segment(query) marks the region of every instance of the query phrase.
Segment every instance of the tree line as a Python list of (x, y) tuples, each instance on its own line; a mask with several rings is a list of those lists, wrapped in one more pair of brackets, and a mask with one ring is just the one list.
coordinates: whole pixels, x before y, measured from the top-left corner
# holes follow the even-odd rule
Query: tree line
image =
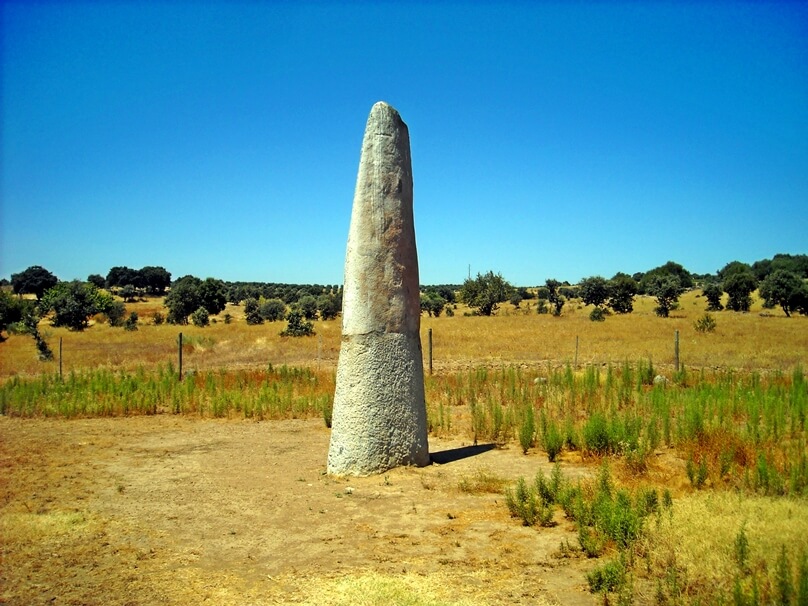
[[(1, 283), (19, 297), (13, 297), (5, 287), (0, 292), (0, 334), (13, 324), (21, 325), (36, 338), (35, 326), (42, 317), (49, 316), (54, 325), (82, 331), (94, 315), (103, 314), (111, 325), (137, 331), (138, 317), (134, 310), (127, 318), (125, 304), (145, 296), (163, 296), (167, 314), (154, 315), (154, 323), (194, 324), (204, 326), (225, 310), (226, 304), (243, 305), (246, 322), (252, 325), (284, 320), (289, 323), (286, 334), (295, 335), (313, 334), (313, 319), (335, 319), (341, 311), (342, 285), (304, 285), (252, 282), (227, 282), (214, 278), (201, 279), (189, 274), (172, 281), (170, 272), (160, 266), (148, 266), (137, 270), (120, 266), (111, 268), (106, 276), (91, 274), (86, 281), (63, 282), (42, 266), (32, 266)], [(727, 294), (726, 309), (747, 312), (751, 305), (751, 294), (757, 289), (767, 308), (780, 307), (788, 317), (793, 313), (808, 314), (808, 255), (779, 255), (750, 264), (732, 260), (715, 274), (695, 275), (673, 261), (647, 271), (630, 275), (619, 272), (609, 279), (597, 275), (585, 278), (575, 285), (549, 278), (537, 287), (514, 287), (498, 273), (491, 271), (466, 280), (461, 284), (421, 286), (421, 311), (431, 316), (452, 315), (457, 302), (465, 303), (477, 315), (492, 315), (502, 303), (508, 302), (518, 308), (523, 300), (537, 299), (537, 312), (561, 315), (567, 300), (577, 299), (592, 307), (591, 320), (603, 320), (607, 315), (632, 313), (635, 296), (643, 294), (655, 297), (657, 315), (666, 318), (675, 307), (682, 293), (699, 285), (707, 301), (707, 311), (723, 310), (723, 295)], [(21, 298), (22, 294), (34, 294), (36, 302)], [(225, 323), (232, 319), (225, 313)]]
[[(656, 301), (655, 314), (666, 318), (677, 305), (681, 294), (699, 284), (708, 303), (707, 311), (723, 310), (722, 297), (728, 295), (726, 309), (741, 312), (748, 312), (752, 303), (751, 294), (757, 289), (765, 308), (781, 307), (787, 317), (796, 312), (808, 316), (808, 255), (777, 254), (773, 259), (766, 259), (751, 264), (735, 261), (728, 263), (714, 275), (693, 275), (679, 264), (672, 261), (643, 273), (629, 275), (618, 271), (610, 280), (598, 275), (584, 278), (575, 286), (551, 278), (535, 289), (538, 300), (537, 312), (560, 315), (567, 300), (575, 298), (593, 307), (589, 317), (598, 322), (611, 313), (623, 314), (632, 312), (635, 295), (651, 295)], [(459, 290), (459, 299), (480, 315), (491, 315), (502, 302), (510, 301), (516, 308), (525, 297), (523, 288), (515, 288), (499, 274), (491, 271), (466, 280)]]

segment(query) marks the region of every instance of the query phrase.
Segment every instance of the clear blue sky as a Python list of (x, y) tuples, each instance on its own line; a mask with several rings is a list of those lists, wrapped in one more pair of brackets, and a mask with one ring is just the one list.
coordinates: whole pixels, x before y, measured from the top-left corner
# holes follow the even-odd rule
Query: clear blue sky
[(106, 272), (113, 266), (163, 265), (176, 278), (186, 274), (230, 280), (341, 284), (349, 221), (364, 126), (372, 103), (383, 99), (398, 109), (410, 130), (415, 188), (415, 218), (422, 284), (461, 283), (467, 274), (494, 270), (516, 285), (647, 270), (673, 259), (694, 273), (714, 273), (732, 259), (750, 262), (780, 253), (808, 254), (808, 3), (660, 2), (388, 2), (34, 2), (2, 3), (2, 179), (0, 278), (39, 264), (66, 280)]

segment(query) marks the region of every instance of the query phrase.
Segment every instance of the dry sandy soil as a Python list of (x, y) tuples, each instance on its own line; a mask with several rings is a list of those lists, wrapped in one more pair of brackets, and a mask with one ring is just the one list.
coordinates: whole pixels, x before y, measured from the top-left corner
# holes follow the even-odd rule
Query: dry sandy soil
[[(595, 604), (597, 599), (586, 591), (585, 573), (596, 563), (582, 558), (560, 558), (561, 541), (577, 544), (573, 528), (557, 513), (559, 524), (553, 528), (525, 528), (509, 516), (500, 493), (470, 494), (459, 489), (459, 482), (484, 470), (510, 480), (551, 468), (542, 454), (524, 456), (516, 446), (502, 449), (431, 437), (432, 466), (394, 470), (383, 476), (339, 480), (324, 475), (329, 432), (320, 420), (250, 421), (205, 420), (162, 415), (152, 417), (70, 420), (0, 418), (0, 604), (209, 604), (386, 603), (382, 595), (386, 583), (427, 603), (499, 604)], [(563, 464), (568, 476), (589, 472), (570, 462)]]

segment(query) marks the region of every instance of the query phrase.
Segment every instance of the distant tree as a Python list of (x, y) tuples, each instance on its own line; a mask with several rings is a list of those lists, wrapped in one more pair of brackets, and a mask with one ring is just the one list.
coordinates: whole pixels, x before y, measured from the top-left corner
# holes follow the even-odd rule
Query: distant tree
[(27, 307), (32, 306), (32, 302), (14, 297), (5, 290), (0, 288), (0, 342), (4, 341), (6, 337), (3, 337), (2, 332), (7, 330), (9, 325), (21, 322)]
[(478, 315), (490, 316), (497, 308), (499, 303), (507, 301), (513, 288), (500, 274), (490, 271), (484, 275), (478, 273), (476, 279), (467, 279), (461, 288), (460, 293), (461, 300), (470, 307), (476, 310)]
[(99, 274), (90, 274), (87, 279), (87, 281), (97, 287), (95, 288), (101, 289), (105, 288), (106, 284), (105, 282), (105, 278)]
[[(227, 287), (227, 302), (238, 305), (252, 296), (247, 293), (246, 286), (232, 284)], [(257, 297), (252, 297), (253, 298), (257, 299)]]
[(720, 284), (713, 282), (708, 282), (703, 288), (703, 294), (708, 302), (707, 311), (721, 311), (723, 308), (721, 301), (723, 294), (723, 289)]
[(122, 287), (119, 294), (123, 298), (125, 302), (132, 302), (136, 299), (137, 295), (137, 291), (132, 284), (127, 284)]
[(209, 315), (216, 315), (220, 313), (225, 309), (227, 300), (226, 291), (226, 287), (223, 281), (209, 277), (198, 285), (200, 304), (208, 311)]
[(654, 311), (660, 317), (669, 317), (670, 312), (677, 305), (679, 297), (684, 290), (678, 277), (671, 274), (656, 274), (647, 283), (648, 294), (654, 297), (657, 302), (657, 306)]
[(248, 325), (258, 325), (263, 324), (264, 318), (260, 312), (259, 307), (259, 301), (256, 299), (251, 297), (244, 300), (244, 305), (245, 319)]
[(771, 262), (771, 272), (781, 269), (792, 272), (802, 279), (808, 279), (808, 255), (804, 254), (797, 255), (783, 254), (775, 254)]
[(341, 299), (333, 294), (321, 294), (317, 300), (317, 306), (321, 320), (331, 320), (336, 318), (340, 311), (341, 303)]
[(261, 301), (260, 306), (260, 315), (267, 321), (271, 322), (283, 320), (286, 315), (287, 307), (283, 300), (276, 298)]
[(42, 314), (53, 312), (53, 326), (64, 326), (72, 330), (82, 331), (89, 326), (89, 319), (94, 315), (100, 313), (107, 313), (113, 301), (111, 296), (100, 291), (94, 285), (78, 281), (62, 282), (51, 288), (44, 294), (39, 306)]
[(562, 283), (554, 279), (546, 279), (545, 286), (548, 292), (547, 299), (552, 308), (552, 314), (555, 316), (560, 316), (561, 312), (566, 300), (560, 292), (560, 288), (562, 287)]
[(439, 317), (443, 311), (446, 305), (446, 300), (441, 295), (434, 291), (429, 291), (420, 294), (420, 307), (422, 312), (426, 312), (430, 316)]
[(427, 289), (435, 292), (449, 304), (453, 304), (456, 303), (456, 288), (452, 286), (448, 285), (441, 285), (433, 288)]
[(730, 310), (741, 312), (748, 312), (751, 306), (751, 294), (757, 287), (757, 281), (750, 268), (745, 270), (734, 271), (727, 276), (723, 281), (723, 287), (729, 296), (726, 307)]
[(649, 289), (650, 284), (656, 276), (672, 276), (677, 278), (682, 292), (688, 288), (692, 288), (694, 284), (692, 274), (681, 265), (672, 261), (668, 261), (663, 265), (648, 271), (642, 277), (639, 282), (639, 291), (648, 294), (652, 294)]
[(139, 270), (139, 275), (142, 281), (142, 284), (149, 294), (159, 296), (163, 295), (165, 291), (171, 284), (171, 273), (164, 268), (159, 266), (145, 266)]
[(765, 307), (772, 308), (778, 305), (782, 308), (786, 316), (790, 317), (792, 311), (797, 311), (805, 308), (808, 300), (808, 287), (798, 275), (787, 270), (778, 269), (765, 278), (760, 285), (759, 293), (764, 302)]
[(618, 273), (609, 281), (609, 295), (608, 306), (616, 313), (622, 314), (633, 312), (633, 306), (634, 298), (638, 291), (638, 284), (632, 277), (624, 273)]
[(287, 327), (279, 334), (282, 336), (290, 336), (294, 337), (311, 336), (315, 334), (312, 322), (306, 320), (300, 310), (296, 309), (291, 309), (287, 315)]
[(144, 288), (143, 280), (139, 271), (125, 266), (117, 266), (110, 269), (106, 278), (106, 284), (107, 288), (122, 287), (126, 285), (131, 285), (137, 288)]
[(316, 320), (318, 311), (317, 300), (312, 294), (305, 294), (298, 299), (296, 306), (301, 312), (306, 320)]
[(602, 307), (609, 297), (610, 293), (609, 286), (605, 278), (598, 276), (594, 276), (583, 279), (579, 284), (578, 294), (585, 305), (592, 305), (596, 307)]
[(108, 305), (104, 313), (110, 326), (117, 327), (122, 326), (124, 321), (123, 319), (125, 312), (125, 305), (122, 301), (112, 300)]
[(179, 324), (184, 325), (188, 323), (188, 316), (202, 305), (202, 301), (199, 290), (201, 280), (191, 275), (187, 275), (174, 282), (169, 292), (164, 301), (164, 305), (169, 309), (167, 321), (172, 324)]
[(209, 311), (203, 306), (201, 306), (191, 314), (191, 320), (194, 325), (200, 327), (204, 327), (208, 326), (210, 322), (209, 317)]
[(31, 266), (22, 272), (11, 275), (11, 283), (15, 294), (34, 294), (38, 300), (41, 300), (45, 292), (56, 285), (58, 281), (57, 277), (49, 271), (40, 266)]
[(723, 281), (735, 274), (742, 273), (750, 273), (754, 276), (752, 268), (749, 264), (741, 262), (736, 260), (728, 263), (720, 270), (718, 272), (718, 277)]

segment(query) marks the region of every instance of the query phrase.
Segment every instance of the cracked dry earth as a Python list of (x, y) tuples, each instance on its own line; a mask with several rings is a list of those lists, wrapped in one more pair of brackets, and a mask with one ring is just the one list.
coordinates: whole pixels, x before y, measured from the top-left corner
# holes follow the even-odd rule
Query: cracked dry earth
[[(459, 481), (483, 470), (509, 480), (551, 469), (544, 455), (524, 456), (518, 448), (473, 447), (459, 439), (430, 438), (430, 449), (438, 463), (422, 468), (405, 468), (369, 478), (333, 479), (324, 474), (329, 435), (321, 420), (248, 421), (215, 420), (162, 415), (147, 417), (70, 420), (0, 418), (0, 605), (68, 604), (131, 605), (348, 603), (334, 598), (351, 579), (404, 579), (415, 595), (425, 590), (435, 603), (592, 605), (597, 601), (586, 589), (585, 573), (594, 564), (584, 559), (558, 557), (561, 541), (575, 542), (574, 529), (559, 516), (554, 528), (525, 528), (509, 516), (501, 493), (470, 494), (459, 489)], [(571, 463), (564, 465), (566, 475), (587, 472)]]

